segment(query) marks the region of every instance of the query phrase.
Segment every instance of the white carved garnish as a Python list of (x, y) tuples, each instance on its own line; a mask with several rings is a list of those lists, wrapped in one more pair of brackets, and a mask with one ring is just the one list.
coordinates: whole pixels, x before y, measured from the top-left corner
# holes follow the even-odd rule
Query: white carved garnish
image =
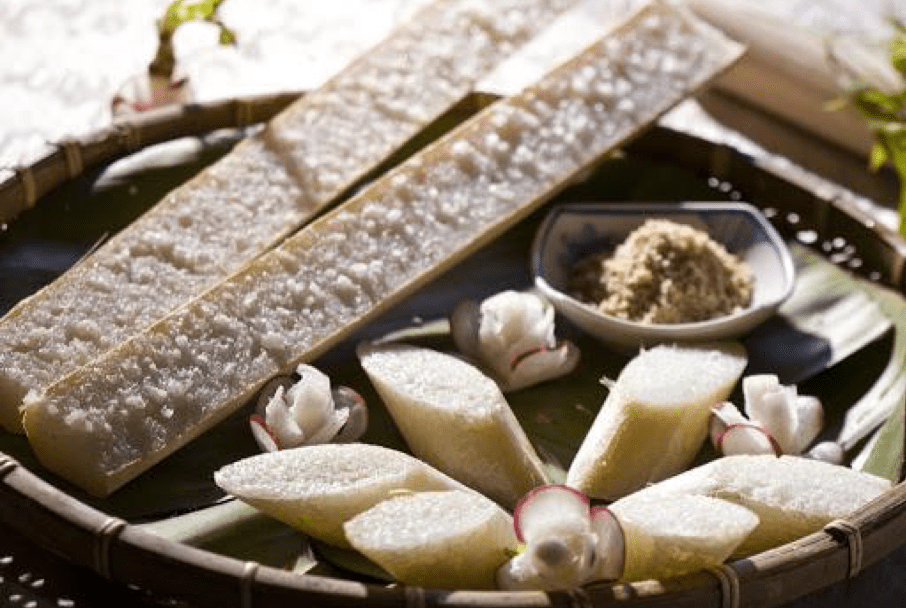
[(296, 383), (289, 377), (276, 377), (261, 390), (255, 414), (250, 419), (252, 433), (262, 450), (271, 451), (332, 442), (348, 442), (357, 440), (364, 432), (367, 426), (367, 409), (363, 399), (353, 390), (342, 386), (332, 390), (329, 378), (314, 367), (304, 364), (297, 367), (297, 373), (300, 377)]
[(555, 334), (555, 310), (536, 295), (507, 290), (485, 299), (480, 305), (472, 301), (463, 302), (455, 308), (451, 316), (451, 332), (458, 349), (467, 356), (475, 360), (493, 374), (504, 391), (512, 391), (565, 375), (574, 369), (580, 359), (577, 347), (568, 341), (557, 341)]
[(823, 423), (823, 407), (816, 397), (798, 395), (796, 387), (781, 385), (776, 375), (751, 375), (742, 380), (745, 416), (731, 403), (725, 402), (712, 408), (710, 427), (711, 440), (716, 449), (725, 455), (738, 454), (776, 454), (801, 455), (819, 434)]
[(737, 410), (736, 406), (729, 402), (723, 402), (712, 408), (711, 415), (710, 431), (712, 443), (718, 451), (725, 455), (738, 454), (773, 454), (779, 456), (783, 453), (773, 436), (762, 425), (750, 421)]
[(574, 588), (594, 581), (618, 579), (623, 571), (625, 547), (622, 528), (611, 512), (603, 507), (591, 507), (587, 496), (572, 488), (561, 485), (546, 485), (532, 490), (517, 504), (514, 514), (514, 528), (523, 549), (497, 570), (498, 587), (507, 590), (524, 590), (533, 589), (550, 591)]

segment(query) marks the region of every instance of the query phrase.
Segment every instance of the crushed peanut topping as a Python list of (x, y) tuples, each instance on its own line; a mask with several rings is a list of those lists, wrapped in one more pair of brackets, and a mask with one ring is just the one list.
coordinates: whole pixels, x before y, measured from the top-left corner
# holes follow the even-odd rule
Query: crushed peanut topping
[(631, 321), (667, 324), (701, 321), (730, 314), (749, 305), (752, 296), (753, 276), (750, 268), (700, 229), (666, 220), (648, 220), (613, 251), (594, 254), (580, 260), (571, 272), (569, 290), (576, 298), (593, 305), (601, 312)]

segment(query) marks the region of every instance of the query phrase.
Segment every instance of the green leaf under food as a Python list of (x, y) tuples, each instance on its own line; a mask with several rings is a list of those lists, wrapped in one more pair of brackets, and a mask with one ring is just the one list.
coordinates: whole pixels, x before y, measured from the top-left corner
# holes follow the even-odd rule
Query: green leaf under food
[(906, 442), (906, 402), (904, 400), (895, 411), (875, 434), (872, 439), (865, 447), (862, 453), (854, 459), (853, 464), (854, 468), (886, 478), (893, 483), (897, 483), (902, 479), (904, 460), (904, 444)]
[(220, 503), (194, 511), (160, 520), (138, 525), (141, 529), (173, 541), (198, 546), (217, 541), (221, 537), (234, 533), (232, 527), (244, 525), (254, 520), (267, 517), (261, 511), (238, 500), (228, 499)]
[[(899, 293), (870, 282), (863, 282), (863, 287), (879, 306), (883, 312), (894, 324), (894, 343), (891, 355), (886, 366), (872, 387), (848, 411), (842, 428), (836, 440), (846, 451), (851, 449), (893, 414), (906, 400), (906, 300)], [(902, 458), (902, 445), (899, 457)]]
[(341, 570), (379, 581), (388, 583), (395, 582), (394, 578), (381, 567), (358, 552), (354, 550), (341, 548), (318, 541), (311, 541), (315, 554), (332, 565)]
[(895, 323), (894, 347), (888, 364), (870, 390), (849, 411), (838, 441), (846, 448), (852, 446), (879, 424), (881, 425), (852, 461), (852, 467), (886, 478), (897, 484), (902, 478), (906, 454), (906, 414), (906, 301), (899, 293), (870, 283), (869, 288), (880, 303), (883, 310)]
[(139, 526), (144, 530), (177, 542), (181, 542), (206, 550), (243, 560), (250, 560), (279, 569), (311, 571), (317, 564), (307, 536), (237, 500), (229, 501), (191, 513)]
[(831, 263), (827, 259), (804, 246), (794, 242), (789, 244), (796, 271), (796, 280), (793, 292), (775, 316), (759, 327), (744, 340), (749, 354), (749, 366), (747, 373), (771, 373), (777, 375), (784, 384), (798, 384), (837, 364), (884, 335), (891, 328), (891, 321), (865, 287), (867, 283)]

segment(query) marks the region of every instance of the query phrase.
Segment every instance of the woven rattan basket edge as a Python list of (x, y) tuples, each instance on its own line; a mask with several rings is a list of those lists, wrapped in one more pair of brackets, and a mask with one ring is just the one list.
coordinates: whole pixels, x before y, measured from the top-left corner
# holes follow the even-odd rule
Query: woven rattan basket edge
[[(906, 535), (906, 484), (901, 483), (839, 524), (775, 549), (727, 565), (721, 568), (668, 581), (594, 586), (569, 593), (438, 591), (398, 587), (390, 588), (316, 576), (304, 576), (219, 555), (163, 539), (81, 503), (42, 480), (7, 456), (0, 457), (0, 513), (5, 521), (74, 564), (87, 567), (115, 581), (148, 589), (158, 598), (176, 597), (193, 605), (280, 606), (309, 601), (321, 606), (359, 604), (373, 606), (483, 606), (500, 607), (564, 605), (600, 606), (618, 604), (642, 606), (668, 599), (671, 607), (768, 606), (803, 595), (854, 575), (895, 549)], [(778, 585), (796, 591), (778, 599)]]
[[(900, 484), (844, 521), (790, 544), (717, 569), (663, 582), (646, 582), (627, 585), (599, 585), (568, 593), (448, 592), (399, 587), (388, 588), (316, 576), (303, 576), (218, 555), (157, 537), (81, 503), (36, 476), (10, 457), (0, 453), (0, 518), (75, 565), (87, 567), (118, 582), (141, 587), (162, 598), (173, 596), (199, 605), (282, 606), (308, 601), (324, 606), (357, 603), (374, 606), (465, 606), (628, 605), (715, 606), (769, 606), (788, 601), (856, 574), (903, 544), (898, 539), (906, 538), (906, 485)], [(906, 293), (906, 243), (897, 234), (879, 225), (840, 190), (765, 157), (755, 159), (732, 149), (658, 126), (629, 146), (632, 150), (655, 156), (666, 154), (667, 160), (735, 182), (747, 193), (779, 183), (796, 192), (788, 195), (797, 218), (793, 231), (809, 225), (824, 234), (838, 230), (856, 240), (868, 266), (884, 268), (879, 279)], [(0, 221), (7, 222), (58, 185), (90, 168), (158, 142), (266, 120), (299, 96), (298, 92), (161, 109), (115, 125), (111, 129), (65, 144), (27, 168), (22, 168), (0, 185)], [(79, 162), (73, 162), (73, 146), (77, 146)], [(487, 103), (487, 97), (475, 102), (479, 106)]]
[(107, 128), (82, 137), (64, 140), (52, 146), (50, 151), (30, 164), (11, 168), (6, 172), (10, 175), (0, 183), (0, 223), (9, 222), (36, 203), (38, 199), (65, 181), (76, 177), (89, 169), (154, 144), (179, 137), (201, 135), (221, 128), (241, 128), (267, 120), (301, 96), (300, 91), (276, 94), (163, 107), (117, 119)]

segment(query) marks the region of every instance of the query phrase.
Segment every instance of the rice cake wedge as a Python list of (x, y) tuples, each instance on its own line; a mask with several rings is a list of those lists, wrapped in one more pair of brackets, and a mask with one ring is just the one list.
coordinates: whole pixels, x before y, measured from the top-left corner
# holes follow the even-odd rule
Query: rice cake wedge
[(184, 304), (281, 241), (378, 167), (405, 144), (464, 98), (480, 78), (540, 31), (556, 15), (575, 4), (577, 0), (498, 0), (490, 4), (469, 0), (437, 0), (319, 88), (304, 96), (273, 119), (264, 131), (238, 144), (231, 153), (179, 188), (55, 282), (11, 310), (0, 323), (0, 425), (12, 432), (22, 432), (20, 406), (28, 390), (38, 391)]
[(847, 467), (801, 457), (764, 455), (735, 455), (720, 458), (648, 487), (625, 498), (625, 505), (637, 500), (659, 499), (687, 495), (699, 495), (720, 498), (750, 509), (759, 517), (759, 525), (734, 552), (740, 556), (751, 555), (786, 543), (820, 530), (831, 521), (845, 518), (890, 488), (891, 484), (888, 480)]
[(475, 367), (456, 357), (429, 349), (401, 344), (374, 345), (366, 344), (358, 348), (360, 363), (378, 392), (409, 447), (415, 455), (457, 480), (481, 492), (507, 508), (513, 508), (521, 496), (547, 481), (541, 461), (496, 383)]
[(470, 491), (459, 483), (408, 454), (376, 445), (354, 443), (350, 444), (322, 444), (255, 455), (227, 465), (215, 472), (214, 480), (221, 489), (292, 527), (322, 541), (341, 547), (349, 547), (342, 527), (346, 521), (398, 493), (450, 490)]
[(344, 523), (344, 531), (351, 545), (404, 584), (437, 589), (494, 589), (496, 571), (518, 547), (512, 517), (494, 502), (476, 493), (459, 491), (439, 491), (396, 496), (380, 503)]
[(27, 402), (24, 420), (32, 447), (45, 466), (95, 494), (107, 494), (178, 449), (246, 403), (271, 376), (311, 360), (503, 232), (682, 99), (733, 63), (743, 49), (677, 7), (659, 2), (646, 7), (601, 40), (517, 96), (497, 102), (375, 181), (372, 185), (189, 304), (51, 386)]
[(698, 495), (679, 495), (681, 496), (643, 498), (634, 500), (619, 500), (608, 507), (618, 520), (624, 535), (624, 569), (620, 579), (627, 582), (674, 577), (719, 565), (725, 561), (759, 524), (759, 518), (753, 511), (729, 501)]
[(746, 367), (748, 354), (740, 343), (729, 342), (681, 345), (659, 345), (639, 353), (621, 370), (567, 471), (567, 484), (594, 498), (613, 500), (680, 472), (689, 466), (706, 439), (711, 408), (729, 396)]

